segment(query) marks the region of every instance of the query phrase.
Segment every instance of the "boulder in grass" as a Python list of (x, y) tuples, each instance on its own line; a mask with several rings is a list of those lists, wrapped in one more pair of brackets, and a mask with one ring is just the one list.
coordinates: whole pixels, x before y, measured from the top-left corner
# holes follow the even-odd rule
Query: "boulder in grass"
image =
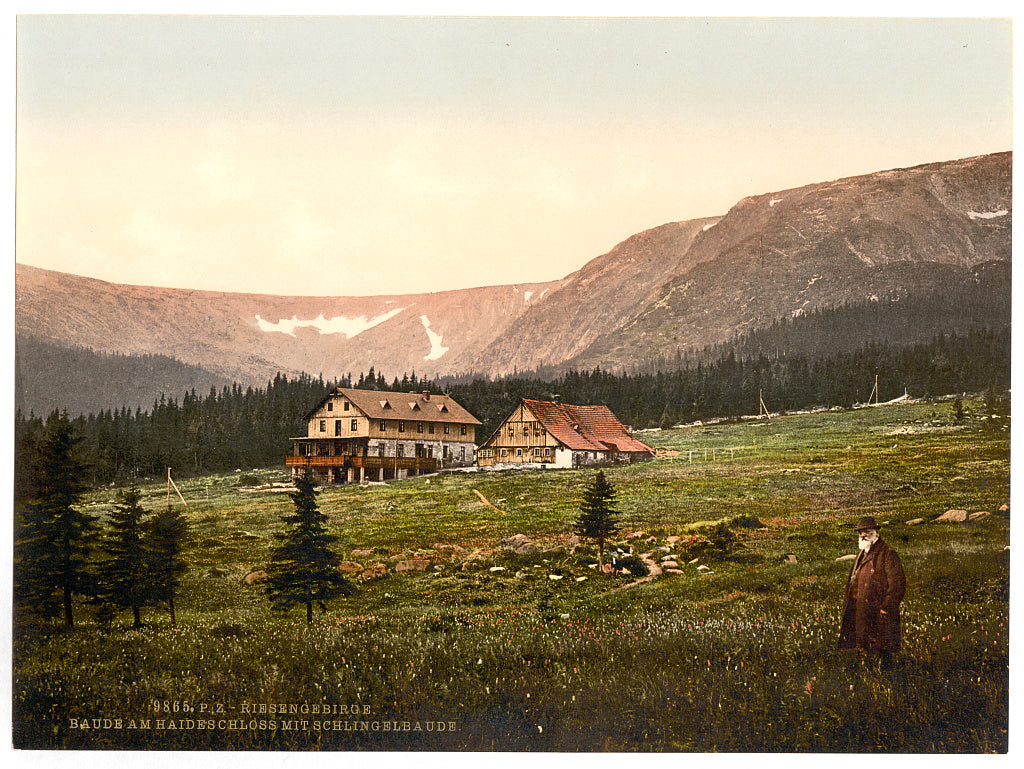
[(515, 534), (500, 542), (501, 545), (504, 549), (509, 550), (517, 555), (527, 555), (537, 552), (537, 547), (529, 538), (522, 534)]
[(342, 573), (353, 574), (362, 572), (364, 568), (360, 563), (353, 561), (342, 561), (337, 567)]
[(381, 563), (378, 563), (364, 570), (360, 575), (361, 579), (365, 581), (382, 578), (387, 575), (387, 569), (385, 565)]
[(918, 517), (905, 522), (905, 525), (910, 526), (919, 525), (925, 523), (925, 519)]
[(969, 522), (975, 522), (983, 520), (991, 516), (991, 513), (984, 511), (978, 511), (970, 514), (968, 518)]
[(418, 572), (426, 571), (430, 565), (430, 561), (423, 559), (408, 559), (398, 562), (395, 566), (395, 571), (399, 573)]
[(952, 509), (947, 511), (934, 520), (937, 523), (962, 523), (967, 521), (968, 517), (968, 511), (964, 510)]
[(372, 557), (374, 551), (367, 549), (359, 549), (351, 551), (351, 559), (367, 558)]
[(857, 558), (857, 554), (848, 554), (836, 558), (837, 562), (854, 560)]
[(464, 555), (467, 551), (459, 545), (451, 544), (436, 543), (432, 545), (432, 549), (442, 552), (447, 552), (459, 555)]
[(269, 578), (269, 574), (264, 570), (255, 570), (246, 575), (243, 579), (243, 583), (250, 586), (265, 581)]

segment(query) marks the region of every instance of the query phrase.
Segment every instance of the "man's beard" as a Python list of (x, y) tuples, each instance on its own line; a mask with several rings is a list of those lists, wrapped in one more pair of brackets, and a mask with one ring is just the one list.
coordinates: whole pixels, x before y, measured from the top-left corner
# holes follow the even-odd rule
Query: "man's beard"
[(864, 537), (860, 538), (858, 544), (860, 550), (864, 552), (868, 552), (873, 544), (878, 538), (877, 534), (868, 537)]

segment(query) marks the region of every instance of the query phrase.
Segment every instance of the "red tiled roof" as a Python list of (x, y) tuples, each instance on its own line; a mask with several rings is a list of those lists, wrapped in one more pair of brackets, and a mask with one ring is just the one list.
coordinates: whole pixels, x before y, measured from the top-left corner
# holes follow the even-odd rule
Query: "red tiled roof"
[(523, 398), (522, 403), (550, 434), (569, 448), (589, 451), (652, 452), (651, 448), (629, 435), (625, 428), (606, 405), (576, 405), (534, 400)]

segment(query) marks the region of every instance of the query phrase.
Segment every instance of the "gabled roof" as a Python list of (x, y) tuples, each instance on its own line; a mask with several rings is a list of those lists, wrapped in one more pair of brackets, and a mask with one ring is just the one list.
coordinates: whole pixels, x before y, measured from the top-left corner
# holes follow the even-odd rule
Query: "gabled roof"
[(521, 403), (551, 435), (570, 449), (594, 451), (652, 452), (651, 448), (630, 436), (626, 429), (606, 405), (576, 405), (534, 400), (524, 398)]
[(477, 425), (482, 423), (449, 396), (433, 394), (393, 392), (338, 387), (326, 396), (302, 418), (307, 421), (326, 403), (334, 397), (343, 396), (368, 418)]

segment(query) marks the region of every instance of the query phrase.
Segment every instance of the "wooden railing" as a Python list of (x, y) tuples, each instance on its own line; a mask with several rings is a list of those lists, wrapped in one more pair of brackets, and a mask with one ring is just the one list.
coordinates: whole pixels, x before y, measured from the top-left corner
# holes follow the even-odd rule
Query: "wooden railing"
[(431, 458), (401, 457), (387, 457), (352, 455), (318, 456), (287, 455), (285, 461), (286, 467), (312, 467), (316, 468), (345, 467), (372, 469), (388, 468), (393, 469), (413, 469), (430, 472), (438, 470), (438, 460)]

